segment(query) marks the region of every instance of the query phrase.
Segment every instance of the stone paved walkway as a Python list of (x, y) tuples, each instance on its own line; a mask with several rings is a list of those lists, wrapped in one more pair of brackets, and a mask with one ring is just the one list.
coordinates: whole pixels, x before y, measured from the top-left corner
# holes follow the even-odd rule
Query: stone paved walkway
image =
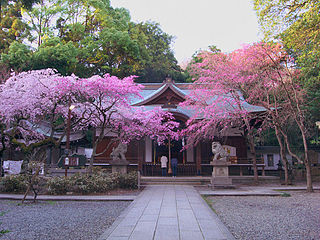
[(209, 240), (234, 239), (232, 235), (206, 203), (199, 194), (192, 186), (171, 185), (148, 186), (130, 206), (98, 240), (125, 240), (123, 239), (142, 240), (154, 239), (163, 240), (196, 240), (205, 239)]

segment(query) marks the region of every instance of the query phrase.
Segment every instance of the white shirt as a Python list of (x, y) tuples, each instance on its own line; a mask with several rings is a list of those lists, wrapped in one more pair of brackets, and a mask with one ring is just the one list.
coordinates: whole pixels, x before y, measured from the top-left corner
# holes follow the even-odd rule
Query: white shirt
[(161, 162), (161, 168), (166, 168), (167, 166), (167, 164), (168, 160), (166, 156), (162, 156), (160, 160)]

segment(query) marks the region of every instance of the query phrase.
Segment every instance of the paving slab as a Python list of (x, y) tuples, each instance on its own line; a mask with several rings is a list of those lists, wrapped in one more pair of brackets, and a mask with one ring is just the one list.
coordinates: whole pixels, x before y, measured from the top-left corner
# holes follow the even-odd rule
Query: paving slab
[(113, 225), (102, 234), (99, 240), (123, 239), (138, 240), (142, 239), (147, 240), (151, 239), (164, 240), (176, 240), (201, 239), (206, 240), (211, 239), (222, 240), (235, 239), (232, 235), (220, 220), (217, 215), (213, 212), (199, 194), (192, 186), (180, 185), (151, 185), (146, 187), (138, 197), (134, 200), (126, 211), (115, 221)]

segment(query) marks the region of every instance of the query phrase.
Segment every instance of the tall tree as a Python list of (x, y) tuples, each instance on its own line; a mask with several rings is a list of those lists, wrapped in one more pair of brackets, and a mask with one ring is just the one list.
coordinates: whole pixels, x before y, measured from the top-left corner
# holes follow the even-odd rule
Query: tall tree
[[(282, 143), (282, 138), (284, 139), (286, 147), (291, 155), (305, 164), (307, 172), (307, 187), (308, 191), (312, 191), (311, 164), (308, 153), (308, 146), (307, 142), (308, 132), (308, 118), (306, 114), (305, 107), (306, 103), (305, 92), (299, 83), (299, 71), (288, 66), (293, 66), (293, 60), (284, 50), (280, 44), (274, 44), (258, 43), (247, 46), (228, 54), (205, 52), (201, 53), (198, 59), (192, 66), (196, 79), (196, 90), (189, 101), (196, 104), (196, 110), (200, 115), (195, 119), (191, 119), (189, 128), (190, 132), (200, 136), (205, 135), (216, 134), (217, 130), (227, 128), (237, 119), (243, 122), (248, 132), (248, 139), (250, 150), (254, 155), (254, 142), (255, 132), (252, 123), (254, 119), (262, 120), (266, 118), (270, 120), (270, 124), (275, 130), (281, 149), (282, 160), (287, 169), (287, 162), (285, 158), (285, 149)], [(300, 157), (292, 151), (290, 142), (284, 126), (290, 118), (294, 121), (298, 128), (302, 139), (303, 151), (304, 156)], [(261, 106), (261, 110), (264, 114), (263, 118), (258, 118), (250, 113), (250, 106), (246, 106), (245, 102)], [(197, 120), (200, 116), (202, 120)]]
[[(18, 6), (10, 3), (3, 12), (9, 16), (8, 8), (13, 6), (17, 8), (16, 12), (20, 20), (15, 25), (15, 30), (9, 32), (9, 28), (13, 29), (12, 16), (2, 23), (5, 25), (1, 34), (5, 34), (0, 43), (0, 53), (8, 54), (9, 46), (13, 43), (17, 47), (13, 42), (17, 41), (26, 45), (25, 49), (31, 50), (31, 60), (27, 62), (20, 61), (18, 56), (11, 52), (4, 63), (10, 67), (14, 65), (14, 69), (25, 70), (44, 68), (55, 68), (64, 75), (74, 73), (80, 77), (89, 77), (96, 74), (102, 76), (107, 73), (123, 78), (128, 75), (135, 75), (140, 76), (136, 81), (162, 82), (168, 75), (178, 81), (184, 81), (185, 77), (177, 63), (171, 48), (173, 37), (162, 31), (158, 23), (133, 23), (130, 19), (129, 11), (123, 8), (112, 8), (108, 0), (98, 0), (94, 1), (88, 0), (40, 0), (35, 2), (30, 9), (25, 9), (21, 12), (22, 3)], [(65, 50), (66, 56), (61, 55)]]
[[(257, 43), (243, 48), (231, 54), (231, 59), (235, 66), (232, 71), (231, 77), (233, 82), (240, 83), (239, 88), (247, 102), (264, 107), (271, 125), (275, 129), (281, 150), (282, 159), (286, 170), (286, 180), (288, 180), (287, 163), (285, 156), (285, 149), (282, 143), (282, 137), (289, 154), (305, 164), (307, 175), (307, 191), (313, 191), (311, 175), (311, 162), (308, 151), (308, 117), (306, 109), (307, 100), (306, 97), (306, 91), (301, 87), (299, 75), (299, 71), (291, 67), (294, 65), (294, 59), (285, 52), (283, 46), (279, 44), (275, 44)], [(302, 142), (303, 150), (303, 158), (293, 151), (286, 131), (285, 130), (289, 120), (293, 120), (299, 130)]]
[(254, 2), (260, 25), (266, 38), (276, 38), (281, 41), (288, 50), (291, 55), (295, 57), (296, 63), (301, 70), (301, 76), (300, 80), (302, 85), (308, 92), (310, 99), (308, 108), (315, 121), (320, 119), (319, 111), (316, 110), (320, 102), (319, 79), (320, 81), (320, 65), (318, 60), (320, 56), (320, 33), (319, 29), (320, 21), (319, 13), (320, 9), (320, 2), (316, 0), (268, 0), (264, 1), (256, 0)]
[(28, 70), (32, 69), (32, 60), (31, 62), (32, 56), (32, 52), (25, 44), (15, 41), (13, 42), (12, 42), (9, 48), (7, 53), (3, 53), (1, 56), (0, 62), (5, 66), (10, 69), (14, 70), (15, 72), (19, 72)]
[(140, 50), (143, 61), (143, 68), (137, 72), (137, 75), (141, 77), (136, 81), (143, 82), (162, 82), (165, 78), (169, 76), (175, 80), (178, 81), (184, 82), (186, 78), (182, 73), (182, 69), (178, 65), (171, 47), (174, 38), (167, 33), (163, 32), (159, 24), (154, 22), (145, 22), (147, 23), (132, 24), (131, 26), (130, 33), (138, 42), (140, 46)]
[(69, 42), (65, 43), (58, 38), (51, 38), (45, 40), (41, 46), (33, 53), (31, 59), (32, 69), (36, 70), (40, 69), (51, 68), (56, 70), (63, 75), (70, 75), (75, 72), (79, 71), (79, 63), (78, 58), (81, 53), (79, 49), (75, 47), (73, 43)]
[[(30, 143), (32, 143), (32, 138), (36, 138), (40, 137), (40, 141), (44, 139), (44, 135), (39, 134), (38, 129), (44, 122), (50, 129), (50, 138), (54, 138), (52, 137), (61, 126), (56, 125), (61, 116), (65, 116), (67, 105), (67, 100), (56, 88), (59, 83), (56, 79), (62, 76), (50, 69), (47, 69), (20, 73), (9, 78), (1, 88), (0, 97), (1, 95), (0, 102), (1, 107), (0, 114), (8, 129), (12, 128), (15, 135), (15, 131), (20, 131), (19, 136), (23, 138), (25, 148)], [(16, 137), (13, 134), (12, 137)]]
[(22, 21), (21, 9), (23, 5), (20, 1), (5, 1), (1, 0), (0, 3), (0, 53), (7, 52), (10, 45), (13, 41), (17, 41), (22, 42), (25, 38), (29, 36), (29, 29), (27, 24)]
[(112, 133), (116, 136), (114, 141), (129, 142), (133, 139), (139, 139), (147, 135), (153, 138), (157, 138), (161, 143), (168, 135), (172, 135), (174, 139), (178, 135), (173, 131), (177, 126), (176, 122), (171, 121), (171, 115), (159, 109), (148, 111), (131, 106), (131, 99), (139, 98), (142, 86), (133, 82), (134, 77), (128, 77), (121, 79), (107, 74), (103, 77), (95, 76), (74, 81), (69, 79), (60, 79), (58, 87), (63, 95), (69, 95), (72, 102), (78, 110), (73, 113), (78, 116), (79, 122), (78, 126), (83, 128), (94, 127), (96, 130), (93, 146), (93, 150), (90, 162), (89, 172), (93, 166), (93, 162), (96, 157), (104, 153), (97, 153), (97, 146), (108, 134)]
[(197, 114), (187, 122), (187, 128), (185, 132), (189, 137), (189, 142), (195, 143), (203, 138), (213, 139), (215, 137), (223, 136), (231, 128), (237, 128), (244, 129), (253, 160), (254, 176), (255, 183), (259, 182), (258, 181), (257, 161), (254, 142), (257, 132), (256, 128), (261, 125), (261, 121), (259, 117), (259, 112), (263, 112), (264, 108), (256, 109), (252, 112), (252, 107), (245, 102), (245, 94), (248, 94), (245, 90), (246, 84), (250, 83), (251, 78), (242, 77), (238, 63), (235, 59), (235, 54), (225, 54), (217, 51), (213, 52), (204, 51), (199, 53), (198, 57), (199, 61), (194, 62), (190, 67), (191, 73), (195, 80), (194, 84), (195, 88), (190, 95), (186, 105), (191, 105), (194, 110)]
[(29, 11), (24, 11), (24, 17), (26, 21), (30, 23), (31, 30), (35, 37), (29, 39), (32, 43), (36, 43), (39, 47), (41, 45), (44, 39), (53, 36), (53, 29), (55, 18), (57, 18), (63, 10), (62, 0), (39, 0), (39, 3), (34, 5), (34, 7)]

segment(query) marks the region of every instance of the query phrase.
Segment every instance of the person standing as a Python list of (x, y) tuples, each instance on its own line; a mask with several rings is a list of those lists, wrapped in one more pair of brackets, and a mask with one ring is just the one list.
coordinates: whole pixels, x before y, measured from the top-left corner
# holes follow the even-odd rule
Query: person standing
[(171, 160), (171, 164), (173, 177), (176, 177), (177, 170), (178, 160), (176, 157), (173, 157)]
[(161, 164), (162, 176), (166, 176), (167, 170), (167, 166), (168, 158), (164, 155), (163, 155), (160, 160), (161, 162)]

